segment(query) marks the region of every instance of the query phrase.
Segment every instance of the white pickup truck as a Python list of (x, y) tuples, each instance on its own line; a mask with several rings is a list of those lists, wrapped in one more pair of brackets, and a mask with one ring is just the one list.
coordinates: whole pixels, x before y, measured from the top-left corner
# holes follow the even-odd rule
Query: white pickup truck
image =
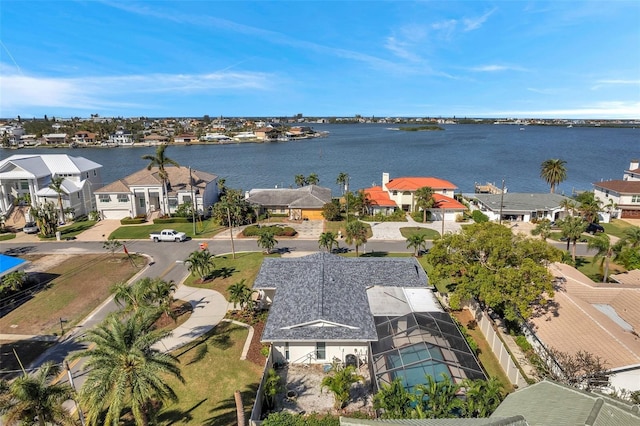
[(158, 233), (150, 233), (150, 239), (155, 242), (161, 242), (165, 241), (176, 242), (181, 242), (186, 240), (188, 238), (184, 232), (179, 232), (172, 229), (165, 229)]

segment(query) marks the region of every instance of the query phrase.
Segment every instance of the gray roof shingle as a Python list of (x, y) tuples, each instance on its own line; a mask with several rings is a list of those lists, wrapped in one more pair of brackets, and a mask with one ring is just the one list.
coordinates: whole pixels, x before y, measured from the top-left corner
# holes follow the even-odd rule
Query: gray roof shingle
[(367, 297), (367, 288), (374, 286), (415, 287), (426, 287), (428, 283), (427, 274), (414, 258), (345, 258), (323, 252), (299, 258), (271, 258), (265, 259), (253, 287), (257, 289), (275, 288), (276, 292), (262, 337), (262, 341), (376, 341), (377, 335), (374, 320)]
[(327, 203), (331, 201), (331, 189), (313, 185), (309, 185), (299, 188), (291, 189), (287, 188), (273, 189), (254, 189), (250, 191), (247, 200), (249, 203), (264, 206), (279, 206), (293, 208), (321, 208)]

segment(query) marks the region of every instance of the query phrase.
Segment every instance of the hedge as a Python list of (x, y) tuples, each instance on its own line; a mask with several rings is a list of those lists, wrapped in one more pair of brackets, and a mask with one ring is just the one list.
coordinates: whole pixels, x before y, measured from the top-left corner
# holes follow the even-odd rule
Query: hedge
[(280, 236), (291, 237), (296, 235), (298, 233), (292, 227), (270, 226), (250, 225), (243, 230), (243, 235), (247, 237), (259, 236), (266, 232), (271, 232), (275, 236)]
[(135, 218), (131, 218), (127, 217), (120, 220), (121, 225), (141, 224), (146, 222), (146, 218), (141, 218), (137, 217)]
[(171, 217), (167, 218), (157, 218), (153, 220), (153, 223), (156, 224), (179, 223), (190, 223), (193, 221), (189, 218), (183, 217)]

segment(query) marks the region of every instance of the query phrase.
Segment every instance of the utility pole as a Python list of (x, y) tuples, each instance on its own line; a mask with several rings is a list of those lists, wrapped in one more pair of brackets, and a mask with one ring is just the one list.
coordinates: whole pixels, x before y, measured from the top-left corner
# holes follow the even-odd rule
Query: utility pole
[[(65, 365), (67, 372), (70, 386), (75, 394), (76, 390), (73, 378), (72, 372), (67, 361), (65, 361)], [(78, 412), (79, 418), (82, 426), (85, 426), (85, 422), (84, 415), (81, 408), (78, 403), (77, 399), (75, 398), (74, 397), (74, 402), (77, 410)]]
[(500, 211), (499, 224), (502, 224), (502, 217), (503, 207), (504, 191), (505, 185), (505, 181), (503, 178), (502, 183), (501, 192), (500, 207)]
[(235, 259), (235, 253), (233, 235), (233, 228), (231, 220), (230, 209), (228, 205), (226, 208), (228, 219), (229, 226), (230, 230), (230, 234), (232, 251), (232, 258)]
[(196, 234), (195, 210), (197, 205), (195, 198), (195, 195), (193, 189), (193, 185), (192, 170), (190, 166), (189, 169), (190, 185), (192, 204), (192, 214), (193, 232), (194, 238)]

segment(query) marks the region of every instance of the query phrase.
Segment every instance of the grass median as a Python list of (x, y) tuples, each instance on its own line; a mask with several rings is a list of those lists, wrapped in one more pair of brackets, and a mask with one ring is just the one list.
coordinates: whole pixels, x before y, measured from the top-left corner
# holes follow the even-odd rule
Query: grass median
[(123, 225), (111, 233), (109, 238), (125, 241), (135, 239), (149, 239), (149, 234), (155, 232), (159, 232), (165, 229), (173, 229), (179, 232), (184, 232), (189, 238), (211, 238), (219, 232), (227, 228), (221, 226), (215, 221), (210, 219), (196, 222), (195, 235), (193, 231), (194, 227), (193, 223), (170, 223), (154, 224), (132, 225)]

